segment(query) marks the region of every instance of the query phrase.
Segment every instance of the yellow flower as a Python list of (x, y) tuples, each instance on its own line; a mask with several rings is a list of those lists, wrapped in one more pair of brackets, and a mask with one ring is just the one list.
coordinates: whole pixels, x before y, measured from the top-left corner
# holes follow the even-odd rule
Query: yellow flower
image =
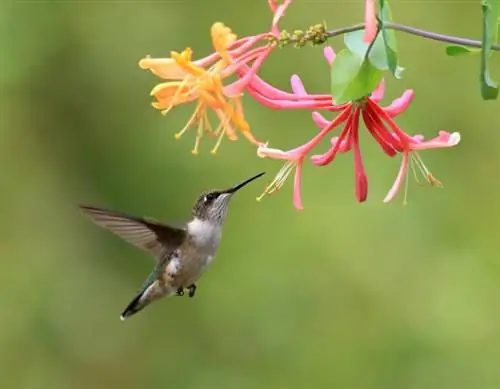
[[(150, 69), (152, 73), (159, 77), (170, 81), (158, 84), (152, 89), (151, 94), (157, 101), (151, 104), (165, 115), (174, 107), (181, 104), (197, 101), (194, 111), (184, 128), (174, 135), (177, 140), (189, 129), (194, 126), (197, 128), (193, 154), (197, 154), (201, 138), (206, 133), (218, 139), (211, 152), (215, 154), (224, 136), (232, 140), (237, 140), (235, 128), (239, 129), (252, 143), (259, 144), (250, 131), (250, 127), (244, 116), (241, 100), (241, 96), (229, 96), (225, 95), (223, 80), (234, 72), (230, 71), (223, 72), (232, 62), (229, 48), (236, 40), (236, 35), (222, 23), (215, 23), (211, 29), (212, 41), (216, 52), (206, 57), (196, 61), (192, 61), (192, 50), (188, 48), (181, 52), (171, 52), (171, 58), (153, 58), (147, 57), (140, 60), (139, 65), (142, 69)], [(220, 121), (218, 125), (214, 130), (207, 115), (210, 108)]]

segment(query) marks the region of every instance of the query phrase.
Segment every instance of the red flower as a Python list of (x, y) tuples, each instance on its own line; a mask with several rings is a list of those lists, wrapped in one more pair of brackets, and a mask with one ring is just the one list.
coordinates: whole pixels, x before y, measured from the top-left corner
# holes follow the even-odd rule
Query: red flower
[[(265, 105), (275, 108), (290, 109), (312, 108), (341, 112), (330, 122), (318, 112), (312, 112), (313, 120), (320, 129), (319, 133), (307, 143), (294, 149), (287, 151), (271, 148), (266, 145), (258, 148), (258, 156), (288, 160), (273, 182), (265, 189), (264, 194), (272, 194), (280, 188), (293, 168), (296, 168), (294, 191), (294, 204), (297, 209), (302, 209), (300, 185), (302, 181), (301, 171), (305, 158), (320, 141), (339, 125), (344, 124), (341, 133), (331, 139), (331, 147), (324, 154), (311, 156), (310, 160), (319, 167), (330, 164), (338, 153), (345, 153), (352, 150), (354, 158), (355, 184), (355, 195), (359, 202), (366, 201), (368, 194), (368, 181), (363, 162), (359, 142), (359, 122), (362, 117), (367, 129), (386, 154), (391, 157), (399, 153), (403, 154), (402, 167), (393, 187), (384, 201), (388, 202), (393, 198), (401, 183), (401, 179), (406, 173), (409, 156), (411, 152), (414, 159), (420, 161), (419, 165), (426, 174), (428, 182), (436, 182), (422, 163), (415, 151), (424, 148), (449, 147), (458, 144), (460, 137), (458, 133), (450, 134), (443, 131), (437, 140), (422, 142), (421, 138), (408, 135), (391, 119), (406, 110), (413, 98), (414, 92), (409, 89), (385, 108), (378, 105), (384, 94), (384, 84), (383, 80), (371, 96), (339, 106), (331, 104), (331, 96), (321, 95), (308, 94), (298, 76), (293, 76), (291, 82), (293, 93), (281, 91), (269, 85), (258, 77), (254, 77), (248, 86), (252, 95)], [(328, 47), (324, 52), (328, 62), (332, 63), (335, 57), (334, 50)]]

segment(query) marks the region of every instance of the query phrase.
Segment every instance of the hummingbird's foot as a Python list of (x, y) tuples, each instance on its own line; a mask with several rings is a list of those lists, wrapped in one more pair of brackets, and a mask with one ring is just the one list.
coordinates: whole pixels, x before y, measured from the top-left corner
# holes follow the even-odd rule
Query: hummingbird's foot
[(197, 287), (195, 284), (190, 285), (187, 289), (188, 289), (188, 296), (191, 298), (193, 298), (195, 295)]
[(184, 289), (182, 288), (178, 288), (176, 292), (176, 295), (179, 296), (184, 296)]

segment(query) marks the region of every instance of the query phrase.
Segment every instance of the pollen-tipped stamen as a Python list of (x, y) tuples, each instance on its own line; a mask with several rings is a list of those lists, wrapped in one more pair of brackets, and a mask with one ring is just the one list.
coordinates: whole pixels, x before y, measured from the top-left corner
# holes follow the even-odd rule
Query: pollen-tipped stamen
[[(410, 159), (410, 165), (415, 182), (416, 180), (417, 185), (422, 186), (418, 177), (417, 169), (416, 165), (417, 165), (412, 156)], [(420, 168), (419, 169), (420, 171)]]
[(224, 117), (215, 131), (215, 134), (219, 136), (218, 137), (217, 141), (214, 147), (211, 151), (211, 154), (216, 155), (217, 151), (220, 146), (223, 139), (226, 134), (226, 127), (228, 126), (230, 118), (226, 117)]
[(178, 132), (174, 134), (175, 140), (179, 140), (182, 136), (194, 123), (199, 122), (203, 118), (203, 114), (204, 108), (203, 103), (199, 102), (196, 107), (193, 113), (185, 126)]
[(204, 130), (202, 121), (200, 120), (198, 123), (197, 133), (196, 134), (195, 143), (193, 148), (191, 152), (192, 152), (193, 155), (198, 155), (198, 150), (201, 139), (203, 136), (203, 134)]
[(443, 185), (439, 180), (434, 177), (434, 176), (429, 170), (424, 163), (422, 159), (418, 153), (414, 152), (413, 154), (412, 152), (412, 162), (420, 171), (422, 175), (425, 179), (431, 186), (438, 187), (442, 187)]
[(265, 187), (264, 192), (260, 196), (255, 199), (260, 202), (265, 195), (270, 195), (274, 193), (279, 191), (284, 184), (284, 183), (295, 166), (297, 161), (293, 160), (291, 161), (287, 161), (277, 174), (274, 179), (270, 184)]

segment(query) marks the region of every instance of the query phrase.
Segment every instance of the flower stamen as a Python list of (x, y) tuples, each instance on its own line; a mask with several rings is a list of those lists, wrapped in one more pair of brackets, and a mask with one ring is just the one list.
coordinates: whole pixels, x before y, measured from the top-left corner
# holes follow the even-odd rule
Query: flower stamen
[(265, 187), (264, 192), (260, 196), (256, 198), (258, 202), (261, 201), (263, 197), (267, 195), (271, 195), (279, 191), (284, 184), (286, 180), (297, 164), (297, 161), (293, 160), (288, 160), (276, 175), (272, 182)]
[(438, 187), (443, 187), (443, 184), (436, 178), (434, 176), (429, 170), (418, 153), (414, 152), (412, 154), (412, 160), (419, 169), (424, 178), (431, 186)]

